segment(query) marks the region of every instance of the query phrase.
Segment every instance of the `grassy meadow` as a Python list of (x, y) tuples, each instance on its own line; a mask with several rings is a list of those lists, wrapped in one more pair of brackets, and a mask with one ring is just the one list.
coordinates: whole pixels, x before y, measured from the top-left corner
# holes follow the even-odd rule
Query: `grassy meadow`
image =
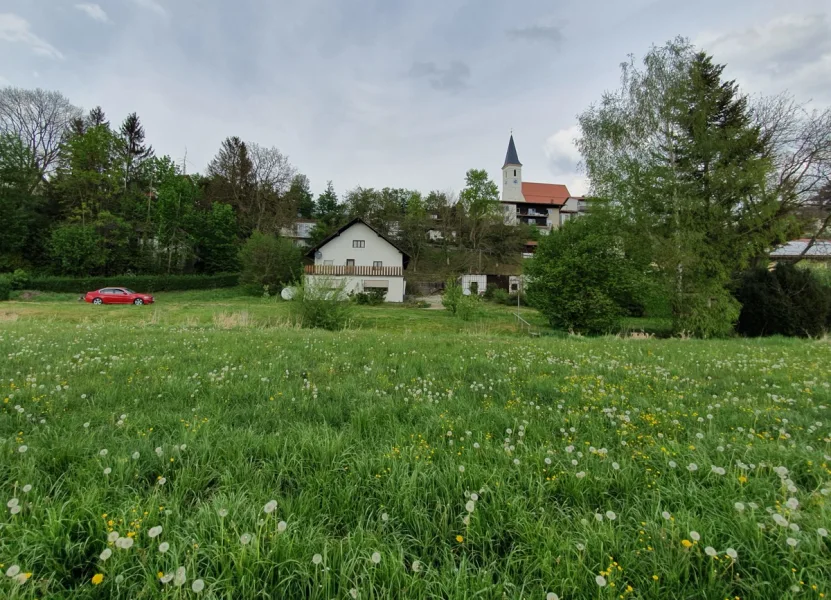
[[(220, 293), (159, 294), (157, 306), (94, 307), (60, 295), (0, 304), (0, 484), (4, 513), (0, 519), (0, 598), (382, 598), (689, 599), (824, 598), (831, 588), (831, 343), (784, 339), (714, 341), (522, 336), (507, 307), (487, 307), (482, 319), (465, 323), (441, 311), (387, 307), (359, 309), (351, 329), (337, 334), (291, 327), (285, 303)], [(526, 308), (524, 317), (542, 329), (545, 321)]]

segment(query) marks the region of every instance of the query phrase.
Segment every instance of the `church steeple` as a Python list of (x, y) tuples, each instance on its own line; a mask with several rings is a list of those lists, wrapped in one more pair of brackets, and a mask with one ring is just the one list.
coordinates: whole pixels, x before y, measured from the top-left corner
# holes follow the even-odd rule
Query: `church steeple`
[(512, 134), (511, 134), (503, 168), (506, 166), (510, 165), (523, 166), (519, 160), (517, 152)]

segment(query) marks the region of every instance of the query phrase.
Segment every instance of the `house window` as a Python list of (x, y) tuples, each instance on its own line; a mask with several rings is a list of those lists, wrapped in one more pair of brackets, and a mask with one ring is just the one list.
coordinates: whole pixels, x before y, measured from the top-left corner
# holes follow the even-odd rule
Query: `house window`
[(365, 240), (353, 240), (352, 245), (353, 248), (365, 248)]
[(373, 261), (373, 267), (376, 268), (380, 268), (383, 266), (382, 261)]
[(347, 259), (346, 262), (346, 266), (355, 266), (355, 260), (353, 259)]

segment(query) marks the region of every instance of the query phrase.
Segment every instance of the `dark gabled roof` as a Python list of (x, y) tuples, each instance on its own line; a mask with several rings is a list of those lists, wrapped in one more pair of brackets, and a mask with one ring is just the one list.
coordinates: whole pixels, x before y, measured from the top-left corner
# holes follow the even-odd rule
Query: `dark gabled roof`
[(522, 166), (519, 160), (513, 137), (511, 134), (503, 168), (508, 165), (513, 165)]
[(379, 232), (361, 218), (354, 218), (316, 245), (308, 250), (306, 254), (306, 258), (314, 258), (314, 254), (322, 247), (334, 238), (339, 236), (345, 231), (357, 223), (361, 223), (373, 231), (377, 235), (391, 245), (402, 254), (403, 258), (402, 264), (405, 269), (408, 265), (410, 257), (407, 253), (402, 250), (399, 246), (384, 235)]

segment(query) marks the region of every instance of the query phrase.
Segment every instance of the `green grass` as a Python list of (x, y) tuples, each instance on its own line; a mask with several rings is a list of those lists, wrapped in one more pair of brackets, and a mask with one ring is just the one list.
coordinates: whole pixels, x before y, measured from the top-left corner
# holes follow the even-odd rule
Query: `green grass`
[[(487, 306), (486, 321), (465, 323), (440, 311), (384, 307), (358, 310), (355, 328), (338, 334), (292, 328), (284, 304), (270, 300), (169, 293), (153, 307), (98, 307), (60, 299), (4, 303), (0, 308), (0, 480), (5, 513), (0, 518), (0, 564), (32, 574), (24, 585), (0, 574), (0, 598), (193, 598), (192, 581), (204, 580), (203, 598), (350, 598), (353, 588), (358, 598), (620, 598), (816, 598), (831, 592), (831, 549), (817, 529), (831, 529), (831, 343), (780, 339), (705, 341), (521, 337), (514, 332), (509, 311)], [(181, 588), (158, 579), (183, 567), (188, 581)], [(110, 533), (136, 540), (129, 550), (107, 541)], [(799, 529), (777, 526), (774, 512)]]

